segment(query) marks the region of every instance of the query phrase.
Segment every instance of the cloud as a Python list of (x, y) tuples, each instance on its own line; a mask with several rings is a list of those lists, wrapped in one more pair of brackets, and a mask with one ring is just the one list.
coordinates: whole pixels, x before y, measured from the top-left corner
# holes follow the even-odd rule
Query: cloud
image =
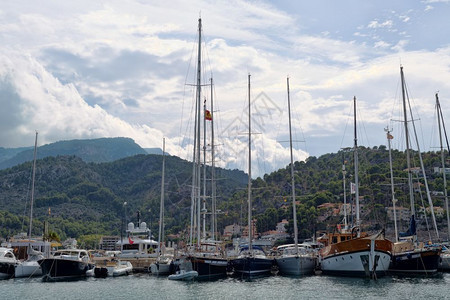
[(387, 20), (381, 23), (377, 20), (374, 20), (370, 22), (367, 27), (372, 29), (383, 28), (391, 28), (393, 25), (393, 21), (391, 20)]
[[(69, 3), (45, 1), (41, 3), (11, 4), (0, 15), (0, 31), (3, 47), (0, 51), (0, 99), (2, 106), (2, 146), (29, 146), (36, 128), (46, 143), (64, 139), (115, 136), (129, 136), (144, 147), (160, 147), (163, 135), (167, 138), (167, 151), (186, 159), (192, 159), (192, 116), (196, 70), (196, 39), (197, 19), (201, 8), (204, 43), (203, 84), (207, 85), (212, 74), (214, 78), (214, 106), (218, 160), (219, 166), (246, 169), (246, 140), (240, 134), (246, 130), (247, 74), (252, 73), (252, 100), (264, 93), (272, 106), (254, 106), (254, 127), (260, 133), (254, 137), (255, 176), (288, 165), (290, 149), (282, 141), (287, 139), (286, 76), (290, 76), (295, 130), (307, 144), (296, 145), (295, 159), (339, 150), (348, 124), (353, 96), (357, 96), (359, 108), (375, 145), (384, 143), (384, 128), (392, 114), (398, 80), (398, 65), (403, 63), (422, 118), (429, 121), (433, 111), (427, 97), (436, 90), (449, 89), (449, 48), (446, 43), (424, 47), (420, 43), (422, 35), (414, 28), (420, 8), (400, 6), (388, 14), (377, 6), (352, 29), (347, 23), (334, 28), (326, 28), (327, 20), (319, 16), (314, 20), (324, 25), (316, 32), (300, 10), (284, 11), (278, 3), (238, 1), (195, 1), (191, 3), (175, 0), (168, 5), (164, 2), (110, 1), (106, 4), (83, 1)], [(203, 94), (209, 106), (210, 92), (206, 86)], [(423, 28), (432, 21), (422, 17)], [(257, 163), (263, 153), (266, 158), (264, 163)], [(403, 22), (394, 23), (392, 15)], [(436, 10), (426, 14), (433, 17)], [(350, 32), (347, 36), (339, 32)]]

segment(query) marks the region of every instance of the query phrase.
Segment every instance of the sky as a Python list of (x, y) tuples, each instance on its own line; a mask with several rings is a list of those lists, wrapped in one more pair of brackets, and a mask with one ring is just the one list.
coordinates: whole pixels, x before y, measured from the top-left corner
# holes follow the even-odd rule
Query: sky
[[(153, 1), (149, 0), (105, 1), (50, 1), (4, 0), (0, 9), (0, 147), (10, 148), (33, 145), (35, 130), (39, 132), (39, 145), (64, 140), (106, 137), (129, 137), (144, 148), (162, 148), (162, 138), (166, 137), (166, 151), (185, 159), (192, 159), (194, 105), (197, 61), (198, 19), (202, 18), (202, 93), (207, 109), (213, 112), (214, 142), (211, 141), (211, 124), (207, 123), (206, 153), (211, 154), (210, 144), (214, 143), (216, 165), (227, 168), (248, 171), (248, 74), (251, 74), (252, 158), (252, 177), (260, 176), (287, 166), (290, 162), (286, 80), (289, 76), (294, 160), (336, 152), (353, 144), (353, 96), (357, 97), (358, 145), (372, 147), (386, 144), (385, 128), (393, 129), (394, 147), (401, 148), (401, 111), (400, 66), (403, 66), (410, 99), (414, 109), (421, 151), (435, 150), (438, 145), (434, 105), (438, 90), (445, 121), (450, 105), (450, 0), (396, 1), (325, 0), (321, 1), (203, 1)], [(211, 76), (214, 84), (212, 109), (209, 85)]]

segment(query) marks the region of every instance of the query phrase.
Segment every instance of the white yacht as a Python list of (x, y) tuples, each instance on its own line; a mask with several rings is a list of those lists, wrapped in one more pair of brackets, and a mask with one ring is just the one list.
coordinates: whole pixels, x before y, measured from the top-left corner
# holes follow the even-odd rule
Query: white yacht
[(148, 258), (152, 257), (156, 259), (157, 255), (158, 242), (150, 238), (150, 230), (145, 222), (142, 222), (136, 226), (131, 222), (129, 222), (126, 230), (128, 237), (126, 238), (122, 238), (116, 243), (121, 247), (122, 251), (118, 256), (122, 259), (137, 258)]
[(288, 245), (277, 246), (277, 253), (276, 262), (278, 267), (281, 274), (288, 275), (302, 275), (311, 274), (314, 272), (317, 262), (317, 252), (308, 244), (286, 244)]
[(9, 248), (0, 247), (0, 279), (8, 279), (13, 277), (14, 275), (15, 266), (16, 266), (18, 262), (13, 252), (13, 249)]

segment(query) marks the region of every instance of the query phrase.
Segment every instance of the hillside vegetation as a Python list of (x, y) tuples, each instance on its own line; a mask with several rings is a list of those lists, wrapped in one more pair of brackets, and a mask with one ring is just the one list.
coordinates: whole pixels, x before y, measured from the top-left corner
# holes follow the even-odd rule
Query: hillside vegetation
[[(50, 228), (63, 238), (90, 235), (119, 234), (123, 219), (136, 222), (136, 212), (140, 211), (142, 220), (147, 222), (153, 232), (157, 232), (159, 210), (162, 155), (136, 155), (111, 162), (101, 163), (86, 162), (75, 156), (46, 157), (37, 161), (34, 218), (34, 234), (42, 234), (43, 220), (49, 220)], [(347, 175), (347, 198), (350, 202), (349, 186), (354, 177), (352, 151), (341, 151), (316, 157), (309, 157), (305, 162), (294, 162), (297, 200), (297, 215), (299, 222), (299, 234), (301, 238), (309, 238), (317, 230), (326, 230), (341, 220), (340, 216), (327, 215), (325, 209), (320, 206), (325, 203), (343, 203), (342, 165), (345, 160)], [(385, 146), (371, 148), (359, 147), (360, 167), (360, 194), (363, 206), (362, 221), (365, 231), (393, 227), (386, 217), (386, 207), (392, 206), (388, 152)], [(259, 232), (275, 229), (276, 223), (287, 218), (292, 232), (292, 219), (290, 167), (286, 167), (253, 180), (253, 206)], [(28, 220), (31, 162), (0, 171), (0, 236), (7, 237), (27, 229)], [(173, 156), (166, 156), (166, 208), (165, 221), (167, 232), (175, 234), (187, 229), (190, 216), (192, 163)], [(220, 232), (227, 225), (235, 223), (245, 225), (247, 214), (247, 176), (243, 171), (217, 169), (217, 186)], [(398, 206), (409, 207), (405, 153), (393, 150), (393, 166), (396, 185), (395, 189)], [(440, 154), (430, 152), (422, 154), (431, 191), (443, 192), (442, 175), (433, 173), (433, 167), (440, 167)], [(433, 196), (434, 205), (444, 207), (443, 196)], [(418, 167), (417, 153), (414, 153), (413, 165)], [(417, 178), (423, 185), (423, 176), (419, 173)], [(441, 218), (438, 226), (446, 226)], [(416, 197), (420, 199), (416, 189)]]

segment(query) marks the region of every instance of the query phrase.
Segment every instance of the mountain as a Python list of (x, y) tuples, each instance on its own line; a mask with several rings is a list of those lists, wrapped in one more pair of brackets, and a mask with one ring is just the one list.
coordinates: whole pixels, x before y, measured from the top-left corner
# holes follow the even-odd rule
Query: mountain
[(2, 162), (10, 159), (17, 155), (19, 153), (28, 150), (33, 149), (33, 147), (31, 146), (29, 147), (12, 148), (8, 148), (0, 147), (0, 163)]
[(163, 152), (161, 148), (144, 148), (145, 151), (149, 154), (157, 154), (162, 155)]
[[(126, 218), (125, 223), (136, 220), (137, 211), (141, 212), (141, 220), (146, 222), (153, 232), (157, 232), (159, 211), (162, 159), (162, 155), (145, 155), (141, 154), (105, 163), (89, 163), (76, 156), (50, 156), (36, 161), (35, 199), (33, 223), (34, 234), (39, 234), (43, 229), (43, 222), (48, 219), (51, 229), (63, 237), (76, 237), (92, 234), (118, 234), (122, 221)], [(0, 171), (0, 237), (10, 236), (26, 229), (28, 222), (30, 179), (32, 165), (31, 161)], [(166, 207), (165, 222), (168, 233), (176, 233), (187, 227), (189, 222), (191, 201), (192, 163), (173, 156), (166, 156)], [(220, 180), (217, 185), (218, 202), (225, 201), (237, 190), (246, 186), (248, 176), (242, 171), (216, 168), (216, 175)]]
[[(117, 138), (105, 138), (81, 140), (77, 140), (61, 141), (45, 145), (38, 147), (37, 154), (38, 159), (50, 156), (67, 155), (74, 155), (79, 157), (86, 162), (109, 162), (126, 157), (141, 154), (148, 153), (130, 138), (119, 137)], [(27, 147), (25, 148), (18, 148), (10, 149), (0, 148), (0, 169), (5, 169), (33, 159), (33, 147)]]

